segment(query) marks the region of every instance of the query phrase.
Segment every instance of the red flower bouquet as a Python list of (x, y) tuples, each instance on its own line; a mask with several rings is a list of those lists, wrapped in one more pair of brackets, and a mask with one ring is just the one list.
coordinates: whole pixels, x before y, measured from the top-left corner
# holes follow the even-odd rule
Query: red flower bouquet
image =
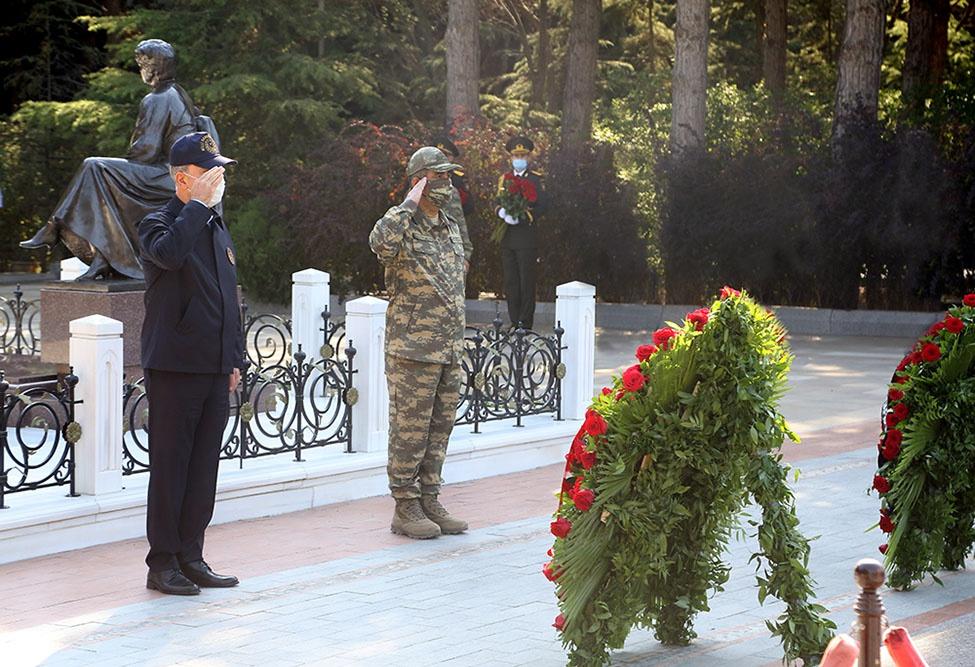
[[(522, 224), (529, 222), (529, 210), (537, 202), (538, 194), (534, 183), (529, 179), (517, 176), (511, 173), (505, 173), (497, 198), (497, 205), (505, 210), (507, 214), (515, 218)], [(492, 235), (492, 240), (499, 242), (508, 224), (503, 221), (499, 221)]]

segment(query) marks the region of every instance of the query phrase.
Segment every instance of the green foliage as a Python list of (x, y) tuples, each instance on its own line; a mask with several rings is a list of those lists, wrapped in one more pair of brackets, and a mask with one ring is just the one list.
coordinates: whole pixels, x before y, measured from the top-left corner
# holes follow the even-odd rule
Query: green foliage
[[(880, 548), (885, 554), (889, 585), (896, 588), (911, 588), (929, 573), (934, 579), (940, 569), (954, 570), (964, 567), (966, 558), (975, 548), (975, 429), (971, 415), (975, 412), (975, 294), (965, 298), (974, 304), (950, 309), (944, 322), (956, 329), (932, 327), (899, 366), (891, 383), (885, 428), (881, 436), (881, 456), (874, 487), (881, 495), (881, 529), (890, 534), (888, 543)], [(899, 448), (891, 442), (902, 438)], [(934, 360), (935, 349), (940, 356)]]
[[(812, 659), (823, 651), (835, 626), (822, 615), (827, 611), (813, 602), (813, 583), (808, 571), (809, 544), (798, 529), (793, 496), (779, 450), (786, 438), (796, 440), (777, 408), (792, 358), (783, 340), (784, 331), (774, 316), (749, 298), (730, 295), (714, 303), (708, 316), (697, 310), (657, 352), (641, 347), (637, 356), (643, 359), (594, 400), (588, 419), (569, 452), (569, 475), (555, 518), (572, 522), (568, 536), (556, 540), (548, 575), (555, 580), (564, 624), (561, 637), (570, 651), (569, 665), (599, 665), (607, 662), (609, 649), (622, 647), (632, 625), (651, 627), (665, 644), (685, 644), (694, 638), (693, 621), (697, 613), (708, 610), (708, 593), (721, 590), (730, 573), (721, 556), (731, 536), (740, 532), (739, 519), (750, 498), (762, 509), (761, 522), (751, 522), (757, 533), (758, 599), (774, 596), (787, 603), (785, 613), (768, 627), (781, 640), (786, 658)], [(588, 489), (595, 493), (591, 508), (579, 502)], [(598, 414), (606, 420), (605, 436), (600, 434)]]
[(63, 190), (85, 157), (95, 155), (118, 155), (124, 153), (133, 124), (127, 109), (101, 101), (84, 100), (72, 102), (28, 102), (22, 105), (14, 115), (0, 122), (0, 185), (4, 193), (4, 205), (0, 210), (0, 227), (6, 231), (0, 254), (9, 257), (16, 256), (16, 243), (31, 236), (54, 208)]

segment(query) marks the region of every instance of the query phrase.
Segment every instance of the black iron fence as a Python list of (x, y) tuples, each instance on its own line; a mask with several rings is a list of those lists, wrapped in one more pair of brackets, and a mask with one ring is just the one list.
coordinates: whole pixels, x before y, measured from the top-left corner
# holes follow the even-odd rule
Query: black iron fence
[(0, 370), (0, 405), (2, 409), (2, 422), (0, 426), (0, 508), (4, 508), (4, 499), (7, 494), (58, 486), (67, 486), (69, 495), (75, 496), (75, 445), (81, 437), (81, 427), (75, 420), (75, 388), (79, 379), (71, 372), (64, 377), (19, 385), (9, 385)]
[[(291, 321), (276, 315), (245, 316), (244, 333), (246, 352), (249, 365), (236, 392), (232, 395), (230, 414), (221, 450), (221, 459), (239, 461), (271, 455), (291, 453), (296, 461), (301, 461), (303, 450), (340, 444), (346, 452), (351, 452), (352, 425), (351, 410), (359, 395), (353, 385), (355, 349), (349, 343), (343, 350), (338, 347), (345, 342), (344, 325), (331, 323), (327, 311), (323, 315), (321, 357), (309, 363), (302, 349), (291, 352)], [(149, 425), (148, 396), (143, 378), (123, 387), (123, 475), (147, 472), (149, 465), (148, 441)]]
[[(304, 350), (292, 351), (292, 320), (276, 314), (248, 315), (246, 303), (242, 307), (245, 350), (249, 367), (232, 399), (221, 451), (222, 460), (243, 460), (289, 452), (299, 462), (304, 450), (335, 445), (352, 452), (352, 407), (359, 398), (353, 383), (355, 350), (347, 339), (344, 322), (331, 318), (327, 309), (322, 312), (321, 343), (315, 362), (308, 362)], [(520, 427), (525, 416), (550, 413), (561, 420), (562, 380), (565, 375), (561, 325), (557, 325), (551, 334), (503, 327), (500, 316), (488, 328), (467, 327), (461, 391), (456, 420), (457, 425), (472, 425), (476, 434), (485, 421), (512, 420)], [(0, 507), (4, 494), (66, 484), (75, 496), (74, 444), (80, 436), (80, 428), (74, 419), (74, 388), (79, 379), (70, 374), (63, 379), (13, 387), (4, 382), (0, 370), (0, 392), (6, 429), (0, 429)], [(123, 475), (148, 471), (149, 404), (145, 381), (141, 378), (123, 385)], [(37, 302), (25, 301), (19, 286), (11, 299), (2, 298), (0, 351), (33, 354), (39, 351)]]
[(0, 296), (0, 354), (34, 355), (39, 353), (40, 333), (39, 303), (35, 300), (24, 300), (21, 285), (16, 285), (12, 298)]
[(469, 326), (465, 337), (465, 353), (462, 361), (463, 377), (456, 421), (457, 425), (473, 425), (476, 434), (482, 422), (515, 419), (515, 426), (522, 426), (522, 418), (529, 415), (554, 413), (557, 420), (561, 420), (562, 381), (566, 368), (562, 360), (562, 338), (564, 331), (558, 322), (551, 335), (544, 335), (531, 330), (503, 328), (500, 315), (493, 322), (491, 327), (483, 330)]

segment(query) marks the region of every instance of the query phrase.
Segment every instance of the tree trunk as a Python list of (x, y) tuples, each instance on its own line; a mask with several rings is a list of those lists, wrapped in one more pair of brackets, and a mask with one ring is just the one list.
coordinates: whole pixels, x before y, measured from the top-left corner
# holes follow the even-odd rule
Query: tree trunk
[(467, 125), (479, 112), (478, 95), (480, 58), (479, 51), (479, 18), (477, 0), (448, 0), (448, 21), (445, 40), (447, 73), (446, 125), (449, 131), (456, 125)]
[(912, 0), (909, 5), (908, 18), (908, 37), (905, 60), (902, 76), (902, 89), (905, 101), (909, 109), (916, 112), (923, 108), (924, 101), (930, 98), (943, 81), (947, 57), (948, 35), (948, 23), (950, 12), (949, 0)]
[(653, 74), (656, 70), (656, 48), (655, 25), (655, 13), (654, 0), (647, 0), (648, 18), (648, 36), (649, 42), (648, 49), (649, 65), (648, 69)]
[(551, 44), (549, 30), (549, 12), (547, 0), (540, 0), (538, 12), (538, 41), (536, 63), (536, 68), (533, 76), (530, 108), (534, 110), (541, 109), (546, 101), (546, 90), (549, 80), (549, 64), (551, 60)]
[(869, 123), (876, 122), (880, 79), (880, 71), (885, 23), (885, 0), (847, 0), (844, 34), (839, 57), (833, 132), (834, 145), (843, 136), (846, 126), (857, 120)]
[(597, 69), (597, 52), (602, 0), (573, 0), (568, 46), (566, 78), (564, 90), (561, 142), (563, 151), (568, 155), (576, 154), (591, 137), (593, 108)]
[(765, 0), (765, 34), (763, 54), (763, 77), (766, 85), (775, 97), (780, 97), (786, 88), (787, 0)]
[(675, 57), (672, 80), (672, 116), (671, 139), (672, 148), (676, 153), (689, 149), (703, 149), (705, 145), (706, 98), (707, 86), (707, 58), (710, 0), (677, 0), (677, 20), (675, 28)]

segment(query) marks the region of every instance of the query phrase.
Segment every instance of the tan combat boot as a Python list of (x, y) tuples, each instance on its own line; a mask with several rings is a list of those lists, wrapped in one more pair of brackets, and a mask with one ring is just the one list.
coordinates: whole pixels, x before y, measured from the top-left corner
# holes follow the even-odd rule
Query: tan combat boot
[(414, 498), (396, 499), (396, 507), (390, 530), (396, 534), (404, 535), (413, 539), (427, 539), (439, 537), (441, 533), (440, 527), (428, 518), (421, 507), (419, 499)]
[(458, 534), (468, 530), (468, 523), (452, 516), (443, 506), (439, 501), (437, 495), (429, 494), (423, 494), (421, 500), (422, 509), (428, 519), (437, 524), (443, 534)]

